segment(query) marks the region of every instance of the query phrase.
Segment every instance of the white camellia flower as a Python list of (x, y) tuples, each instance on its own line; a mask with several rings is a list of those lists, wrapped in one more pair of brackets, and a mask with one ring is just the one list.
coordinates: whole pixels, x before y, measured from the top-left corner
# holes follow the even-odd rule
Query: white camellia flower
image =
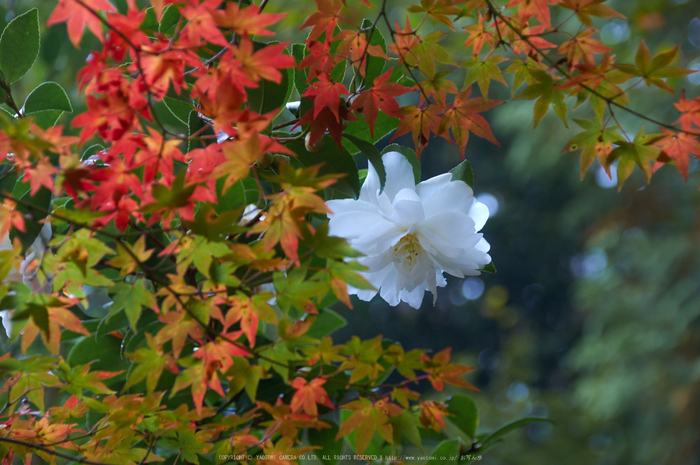
[[(492, 262), (488, 253), (490, 246), (479, 232), (489, 216), (488, 208), (474, 199), (472, 190), (464, 181), (451, 181), (451, 173), (439, 175), (416, 185), (411, 165), (405, 157), (397, 152), (389, 152), (382, 156), (387, 175), (384, 189), (380, 194), (380, 180), (374, 168), (370, 166), (358, 200), (347, 199), (327, 201), (327, 205), (333, 212), (330, 216), (329, 229), (331, 235), (345, 238), (354, 249), (365, 254), (357, 261), (370, 269), (361, 273), (379, 292), (382, 298), (394, 307), (402, 300), (415, 308), (420, 308), (425, 290), (430, 290), (436, 300), (438, 286), (446, 286), (443, 272), (459, 277), (480, 275), (479, 269)], [(378, 291), (357, 289), (349, 286), (349, 292), (368, 302)]]

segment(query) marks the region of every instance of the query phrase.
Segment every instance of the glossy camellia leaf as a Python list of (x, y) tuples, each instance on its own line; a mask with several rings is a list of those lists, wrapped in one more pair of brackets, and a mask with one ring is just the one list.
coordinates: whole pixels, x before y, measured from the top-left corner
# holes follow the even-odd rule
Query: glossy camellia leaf
[(430, 455), (431, 458), (426, 462), (426, 465), (445, 465), (456, 464), (458, 461), (460, 453), (460, 442), (456, 439), (448, 440), (442, 442), (434, 449)]
[(67, 363), (74, 367), (80, 365), (91, 364), (91, 369), (96, 370), (119, 370), (128, 368), (128, 362), (121, 357), (121, 340), (111, 335), (107, 335), (98, 339), (93, 336), (87, 336), (80, 339), (71, 349), (66, 358)]
[(7, 25), (0, 38), (0, 68), (6, 82), (10, 84), (21, 78), (32, 66), (38, 55), (40, 44), (39, 19), (38, 10), (34, 8), (16, 17)]
[(70, 112), (73, 110), (65, 90), (58, 84), (54, 82), (45, 82), (35, 88), (26, 98), (23, 108), (23, 114), (30, 115), (39, 112), (51, 110), (56, 110)]
[(343, 441), (337, 441), (335, 438), (339, 428), (334, 424), (330, 428), (318, 429), (309, 429), (308, 438), (311, 445), (320, 447), (323, 452), (322, 454), (318, 454), (318, 456), (325, 465), (335, 465), (338, 461), (338, 457), (341, 453), (343, 448)]
[(316, 319), (312, 324), (306, 334), (308, 336), (316, 339), (320, 339), (331, 334), (337, 330), (347, 325), (347, 320), (336, 312), (330, 309), (326, 309), (321, 311)]
[(380, 184), (380, 189), (383, 190), (386, 180), (386, 171), (382, 159), (381, 154), (377, 148), (372, 144), (362, 139), (349, 134), (344, 134), (344, 137), (359, 149), (364, 154), (375, 169), (379, 178)]
[(225, 192), (223, 190), (224, 178), (219, 179), (216, 184), (217, 194), (217, 203), (213, 206), (218, 215), (243, 207), (257, 203), (260, 195), (258, 186), (254, 178), (248, 177), (234, 182)]
[(494, 432), (490, 434), (483, 440), (481, 450), (484, 451), (493, 446), (496, 442), (500, 441), (502, 437), (516, 430), (531, 424), (544, 422), (549, 423), (553, 423), (552, 420), (545, 418), (538, 418), (532, 417), (530, 418), (526, 418), (509, 423), (503, 426)]
[(468, 160), (465, 160), (449, 171), (452, 176), (452, 181), (458, 180), (464, 182), (468, 185), (473, 189), (474, 187), (474, 177), (473, 170), (471, 164)]
[(446, 399), (447, 409), (451, 416), (448, 417), (449, 421), (459, 428), (471, 438), (474, 439), (476, 436), (476, 431), (479, 422), (478, 411), (476, 404), (472, 398), (459, 394)]

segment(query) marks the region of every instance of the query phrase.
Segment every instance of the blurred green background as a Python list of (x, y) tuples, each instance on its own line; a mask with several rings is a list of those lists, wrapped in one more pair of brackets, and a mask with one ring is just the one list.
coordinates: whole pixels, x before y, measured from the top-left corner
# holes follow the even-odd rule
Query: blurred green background
[[(531, 101), (516, 101), (485, 113), (502, 147), (471, 136), (466, 153), (475, 170), (476, 194), (493, 212), (484, 230), (498, 273), (465, 280), (451, 279), (447, 288), (440, 289), (435, 308), (428, 296), (419, 312), (405, 305), (392, 308), (376, 298), (370, 305), (358, 302), (354, 310), (340, 309), (350, 324), (334, 335), (338, 343), (354, 334), (368, 338), (381, 334), (402, 343), (407, 348), (430, 348), (434, 353), (451, 345), (455, 358), (478, 368), (468, 379), (482, 391), (474, 395), (486, 430), (525, 416), (548, 416), (555, 424), (534, 424), (510, 436), (481, 460), (485, 464), (600, 464), (700, 464), (700, 245), (698, 161), (693, 161), (686, 185), (672, 166), (661, 167), (648, 187), (638, 170), (619, 193), (596, 162), (579, 181), (578, 153), (561, 153), (565, 144), (578, 130), (572, 120), (568, 129), (551, 113), (533, 130)], [(696, 0), (614, 0), (607, 3), (627, 16), (627, 20), (596, 20), (603, 42), (614, 48), (618, 61), (632, 62), (641, 36), (654, 54), (679, 42), (683, 47), (678, 65), (700, 69), (700, 6)], [(47, 29), (43, 24), (40, 60), (14, 90), (19, 102), (39, 83), (53, 79), (65, 87), (77, 113), (82, 111), (74, 80), (88, 53), (99, 44), (91, 35), (75, 52), (62, 25)], [(630, 92), (632, 108), (666, 122), (675, 122), (674, 96), (641, 85)], [(424, 179), (446, 171), (461, 161), (456, 147), (436, 138), (422, 154)], [(0, 3), (0, 26), (36, 5), (45, 23), (55, 2), (40, 0), (6, 0)], [(304, 0), (281, 22), (281, 39), (303, 40), (305, 34), (296, 30), (314, 2)], [(692, 75), (672, 83), (692, 99), (700, 93), (700, 78)], [(617, 115), (626, 132), (634, 135), (644, 123), (619, 111)], [(457, 61), (469, 58), (461, 39), (444, 38)], [(511, 90), (494, 82), (489, 97), (508, 100)], [(391, 0), (391, 19), (403, 20), (405, 3)], [(288, 2), (270, 1), (266, 11), (279, 12), (290, 9)], [(571, 116), (585, 119), (591, 114), (574, 109), (570, 98)], [(564, 11), (552, 18), (555, 24), (569, 15)], [(7, 350), (5, 336), (0, 334), (0, 349)], [(400, 143), (411, 146), (410, 138), (401, 138)], [(463, 77), (454, 72), (453, 78), (460, 84)], [(569, 21), (575, 33), (580, 23)], [(458, 28), (473, 20), (461, 19)]]

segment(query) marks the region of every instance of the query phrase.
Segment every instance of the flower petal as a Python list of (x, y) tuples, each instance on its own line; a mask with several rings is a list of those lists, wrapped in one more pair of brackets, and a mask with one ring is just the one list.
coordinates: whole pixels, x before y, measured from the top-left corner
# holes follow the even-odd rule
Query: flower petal
[(398, 225), (404, 227), (408, 230), (424, 220), (425, 214), (420, 197), (413, 190), (403, 189), (396, 194), (393, 203), (393, 211), (389, 219)]
[(470, 210), (469, 211), (469, 216), (472, 217), (475, 223), (475, 228), (477, 232), (481, 230), (485, 224), (488, 218), (490, 213), (487, 206), (480, 202), (475, 201)]
[(329, 223), (329, 235), (338, 236), (346, 238), (352, 244), (354, 239), (358, 238), (374, 227), (379, 223), (389, 226), (394, 226), (385, 220), (378, 214), (366, 211), (352, 211), (333, 216)]
[(406, 290), (401, 290), (399, 294), (400, 300), (405, 302), (412, 307), (416, 309), (420, 308), (424, 297), (425, 291), (425, 286), (417, 287), (410, 292)]
[[(423, 200), (424, 208), (428, 217), (436, 215), (445, 212), (460, 212), (468, 214), (474, 202), (473, 190), (467, 184), (462, 181), (451, 181), (434, 190), (430, 196), (426, 198), (424, 192), (418, 192)], [(421, 191), (429, 191), (433, 189), (421, 189)]]
[[(383, 162), (387, 173), (387, 177), (383, 193), (388, 194), (389, 200), (393, 202), (397, 193), (403, 189), (407, 189), (415, 191), (416, 187), (412, 167), (406, 158), (398, 152), (389, 152), (383, 155)], [(374, 169), (370, 166), (369, 171)]]

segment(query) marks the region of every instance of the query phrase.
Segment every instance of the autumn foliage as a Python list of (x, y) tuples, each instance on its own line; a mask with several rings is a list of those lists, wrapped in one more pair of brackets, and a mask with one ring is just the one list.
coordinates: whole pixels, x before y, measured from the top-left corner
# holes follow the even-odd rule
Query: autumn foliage
[[(20, 352), (0, 356), (0, 456), (8, 465), (15, 456), (28, 463), (34, 454), (51, 463), (69, 458), (89, 463), (138, 464), (178, 457), (189, 462), (224, 462), (239, 454), (296, 455), (319, 449), (340, 452), (343, 442), (356, 453), (449, 448), (459, 455), (487, 450), (515, 426), (491, 433), (477, 432), (476, 410), (470, 398), (460, 394), (443, 401), (419, 393), (429, 386), (441, 393), (446, 385), (475, 389), (464, 377), (472, 368), (453, 362), (450, 351), (410, 350), (381, 337), (338, 344), (329, 335), (345, 321), (331, 306), (339, 301), (351, 308), (347, 287), (369, 288), (345, 240), (328, 235), (327, 199), (358, 196), (361, 181), (356, 160), (367, 159), (384, 185), (386, 174), (377, 142), (410, 134), (414, 147), (400, 150), (415, 167), (435, 136), (456, 144), (464, 159), (471, 134), (499, 145), (488, 121), (488, 110), (507, 102), (488, 98), (492, 86), (510, 86), (513, 98), (534, 100), (534, 127), (551, 110), (568, 126), (570, 103), (588, 108), (588, 118), (574, 120), (581, 130), (563, 150), (581, 150), (582, 177), (596, 159), (608, 172), (615, 161), (620, 187), (637, 166), (648, 178), (663, 164), (673, 164), (685, 179), (691, 156), (700, 156), (700, 100), (678, 95), (678, 121), (660, 122), (638, 114), (653, 131), (628, 135), (615, 119), (618, 112), (634, 111), (625, 89), (639, 84), (674, 93), (674, 80), (691, 72), (675, 65), (680, 48), (651, 52), (642, 40), (633, 63), (617, 63), (613, 50), (598, 41), (594, 20), (623, 17), (601, 0), (429, 0), (399, 5), (407, 16), (391, 19), (386, 0), (316, 0), (315, 11), (299, 26), (308, 36), (303, 43), (275, 42), (275, 27), (285, 14), (269, 12), (268, 1), (176, 0), (126, 1), (123, 10), (106, 0), (59, 0), (46, 25), (66, 28), (71, 43), (79, 49), (87, 33), (100, 39), (101, 49), (83, 51), (87, 58), (75, 81), (87, 110), (74, 116), (68, 95), (56, 82), (43, 83), (20, 106), (12, 86), (31, 68), (39, 48), (38, 11), (27, 11), (8, 24), (0, 42), (0, 91), (10, 111), (0, 113), (0, 231), (12, 245), (0, 252), (0, 300)], [(554, 10), (567, 10), (568, 21), (582, 25), (574, 35), (551, 19)], [(44, 224), (50, 224), (51, 238), (43, 255), (32, 250)], [(464, 44), (457, 53), (442, 44), (449, 35)], [(350, 8), (368, 18), (359, 25), (346, 17)], [(471, 166), (465, 160), (461, 178), (471, 185)], [(445, 430), (450, 420), (462, 431), (458, 439)], [(465, 79), (455, 82), (454, 70), (464, 70)], [(109, 305), (92, 299), (101, 293)]]

